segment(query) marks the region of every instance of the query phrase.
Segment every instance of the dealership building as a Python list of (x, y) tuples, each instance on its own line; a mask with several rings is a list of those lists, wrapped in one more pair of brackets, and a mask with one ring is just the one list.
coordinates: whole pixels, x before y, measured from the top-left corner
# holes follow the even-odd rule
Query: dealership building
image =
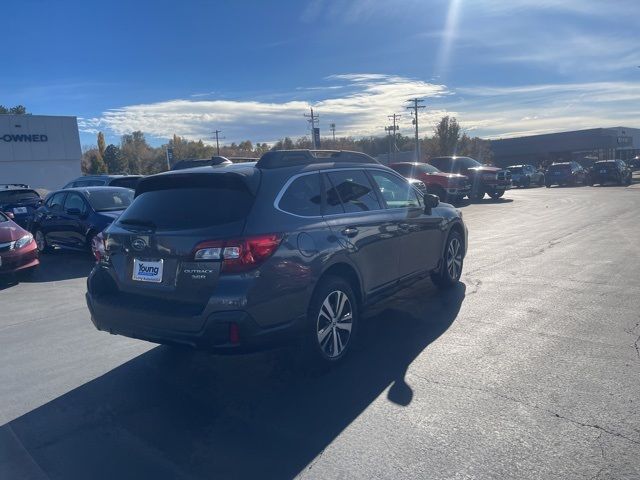
[(24, 183), (33, 187), (51, 190), (61, 188), (65, 183), (81, 174), (81, 151), (78, 127), (76, 117), (62, 116), (18, 115), (0, 114), (0, 184), (9, 183)]
[(568, 161), (576, 161), (587, 166), (598, 160), (615, 159), (629, 160), (640, 154), (640, 129), (625, 127), (613, 127), (611, 128), (598, 128), (513, 138), (492, 140), (491, 145), (494, 156), (494, 163), (498, 166), (505, 166), (519, 164), (545, 165), (553, 162)]

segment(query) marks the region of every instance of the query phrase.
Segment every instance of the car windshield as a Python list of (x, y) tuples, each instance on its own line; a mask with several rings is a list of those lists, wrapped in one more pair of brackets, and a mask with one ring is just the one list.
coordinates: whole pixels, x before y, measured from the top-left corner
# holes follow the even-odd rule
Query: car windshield
[(422, 164), (416, 167), (419, 172), (426, 173), (438, 173), (441, 171), (440, 170), (432, 165), (428, 164)]
[(507, 169), (513, 173), (522, 173), (523, 169), (522, 167), (507, 167)]
[(33, 190), (9, 190), (7, 191), (0, 191), (0, 204), (5, 203), (31, 202), (39, 200), (40, 198), (39, 194)]
[(132, 190), (121, 188), (110, 189), (86, 190), (85, 194), (92, 208), (97, 212), (121, 210), (126, 209), (132, 202), (134, 193)]
[(0, 223), (7, 222), (9, 219), (4, 213), (0, 212)]
[(454, 161), (454, 168), (471, 168), (482, 167), (483, 165), (479, 162), (472, 158), (468, 157), (457, 157)]

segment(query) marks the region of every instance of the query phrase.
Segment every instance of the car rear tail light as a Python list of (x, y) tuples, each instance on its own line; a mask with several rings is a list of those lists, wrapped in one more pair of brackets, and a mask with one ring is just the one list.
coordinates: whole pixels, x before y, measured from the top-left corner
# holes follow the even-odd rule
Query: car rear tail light
[(198, 244), (195, 249), (194, 260), (222, 260), (222, 272), (229, 273), (235, 273), (247, 271), (257, 267), (269, 257), (273, 254), (282, 241), (282, 235), (276, 234), (267, 234), (236, 239), (209, 241)]
[(240, 338), (239, 327), (237, 323), (230, 323), (229, 326), (229, 340), (231, 344), (237, 344), (240, 342)]

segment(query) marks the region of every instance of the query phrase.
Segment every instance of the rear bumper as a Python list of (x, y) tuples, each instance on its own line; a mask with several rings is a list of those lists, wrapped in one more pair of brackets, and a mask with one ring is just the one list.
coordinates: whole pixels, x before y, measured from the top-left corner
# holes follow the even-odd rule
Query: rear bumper
[(273, 348), (296, 340), (302, 330), (306, 316), (297, 318), (275, 325), (266, 327), (259, 325), (247, 310), (242, 308), (242, 302), (235, 302), (235, 309), (224, 309), (225, 299), (212, 298), (203, 309), (166, 303), (159, 305), (159, 301), (151, 299), (132, 299), (130, 295), (96, 286), (101, 281), (93, 279), (96, 269), (88, 278), (88, 290), (86, 300), (91, 316), (91, 320), (98, 330), (156, 343), (172, 345), (180, 345), (220, 353), (243, 353)]

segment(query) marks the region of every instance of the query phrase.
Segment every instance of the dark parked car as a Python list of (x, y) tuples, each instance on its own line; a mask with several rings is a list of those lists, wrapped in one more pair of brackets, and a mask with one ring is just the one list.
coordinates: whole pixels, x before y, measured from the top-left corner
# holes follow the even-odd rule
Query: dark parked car
[(595, 162), (591, 168), (589, 174), (589, 184), (592, 185), (598, 184), (603, 185), (608, 182), (616, 183), (619, 185), (630, 185), (632, 182), (632, 171), (623, 160), (607, 160)]
[(533, 165), (513, 165), (506, 168), (511, 172), (513, 185), (519, 187), (527, 188), (533, 185), (542, 186), (545, 184), (545, 177), (544, 172), (537, 170)]
[(5, 274), (19, 272), (31, 272), (39, 265), (38, 252), (32, 234), (22, 228), (12, 220), (13, 214), (0, 212), (0, 274)]
[(30, 230), (33, 232), (39, 252), (46, 252), (53, 248), (60, 248), (91, 251), (93, 237), (104, 229), (128, 207), (132, 200), (134, 193), (131, 189), (119, 187), (88, 187), (59, 190), (50, 194), (44, 204), (36, 211)]
[(25, 184), (0, 184), (0, 211), (2, 211), (13, 214), (13, 221), (24, 228), (27, 228), (36, 209), (43, 203), (39, 193)]
[(568, 186), (586, 185), (588, 180), (586, 171), (578, 162), (565, 162), (561, 163), (554, 163), (548, 167), (545, 173), (545, 185), (548, 189), (553, 185)]
[(108, 186), (128, 188), (135, 190), (139, 180), (144, 177), (140, 175), (87, 175), (78, 178), (66, 184), (62, 189), (96, 186)]
[(405, 178), (361, 152), (269, 151), (255, 164), (239, 164), (221, 168), (203, 168), (164, 173), (145, 178), (139, 185), (133, 203), (105, 232), (105, 250), (88, 279), (87, 301), (94, 325), (100, 330), (159, 343), (184, 345), (221, 352), (237, 352), (263, 348), (285, 341), (304, 344), (303, 352), (317, 363), (331, 364), (341, 360), (350, 349), (365, 307), (428, 274), (440, 287), (451, 287), (459, 281), (467, 244), (467, 232), (459, 211), (447, 204), (438, 204), (437, 196), (422, 196)]
[(429, 193), (437, 195), (444, 202), (455, 202), (460, 200), (470, 193), (470, 186), (469, 179), (464, 175), (449, 173), (443, 173), (434, 166), (426, 163), (410, 162), (400, 162), (389, 165), (390, 167), (407, 178), (411, 177), (419, 179), (424, 182)]
[(471, 183), (471, 190), (469, 194), (470, 199), (478, 201), (482, 199), (487, 193), (492, 199), (496, 200), (504, 195), (505, 191), (512, 187), (511, 177), (511, 173), (507, 170), (485, 165), (470, 157), (445, 156), (432, 158), (429, 163), (444, 172), (461, 174), (467, 176)]

